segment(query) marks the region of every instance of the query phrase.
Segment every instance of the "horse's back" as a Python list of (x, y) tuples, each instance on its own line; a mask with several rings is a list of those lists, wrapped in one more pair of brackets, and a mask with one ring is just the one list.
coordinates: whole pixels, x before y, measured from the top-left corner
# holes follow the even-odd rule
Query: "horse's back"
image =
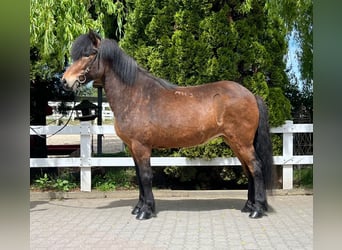
[(249, 96), (251, 97), (254, 96), (248, 89), (239, 83), (232, 81), (222, 80), (224, 81), (219, 81), (211, 83), (208, 83), (203, 85), (199, 85), (199, 86), (203, 86), (203, 88), (207, 88), (207, 89), (211, 88), (215, 89), (221, 93), (222, 93), (231, 97), (237, 97), (237, 98)]

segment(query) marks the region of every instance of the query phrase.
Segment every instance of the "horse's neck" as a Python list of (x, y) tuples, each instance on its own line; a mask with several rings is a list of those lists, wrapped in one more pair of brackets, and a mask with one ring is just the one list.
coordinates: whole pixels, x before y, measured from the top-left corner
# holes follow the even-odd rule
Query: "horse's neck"
[(119, 93), (123, 92), (123, 90), (121, 86), (121, 84), (117, 78), (113, 77), (107, 77), (104, 84), (104, 89), (106, 96), (106, 98), (115, 116), (118, 114), (118, 110), (122, 107), (120, 106), (125, 104), (123, 102), (125, 99), (122, 94)]
[(104, 89), (106, 94), (107, 101), (108, 101), (110, 105), (115, 117), (122, 115), (123, 111), (126, 110), (130, 110), (130, 106), (134, 105), (134, 102), (136, 98), (137, 89), (140, 86), (128, 86), (125, 84), (121, 82), (121, 81), (112, 70), (109, 75), (107, 75), (105, 79)]

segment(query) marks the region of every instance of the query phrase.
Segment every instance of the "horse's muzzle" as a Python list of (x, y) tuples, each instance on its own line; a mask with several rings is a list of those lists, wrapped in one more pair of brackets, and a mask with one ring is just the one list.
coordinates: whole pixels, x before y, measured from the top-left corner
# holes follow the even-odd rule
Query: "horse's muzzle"
[(67, 85), (67, 82), (63, 77), (60, 81), (62, 85), (62, 88), (67, 91), (70, 91), (70, 89)]
[(62, 78), (60, 81), (62, 85), (62, 88), (66, 91), (72, 91), (74, 86), (68, 86), (66, 79)]

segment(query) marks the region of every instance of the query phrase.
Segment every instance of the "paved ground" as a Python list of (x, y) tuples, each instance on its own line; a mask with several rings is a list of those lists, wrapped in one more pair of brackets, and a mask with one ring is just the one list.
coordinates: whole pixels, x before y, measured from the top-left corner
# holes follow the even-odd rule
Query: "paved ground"
[(244, 205), (245, 191), (239, 192), (227, 191), (216, 193), (204, 192), (187, 193), (186, 197), (172, 197), (172, 191), (165, 193), (156, 191), (155, 195), (158, 212), (157, 217), (146, 221), (138, 221), (130, 212), (136, 201), (137, 193), (131, 192), (129, 196), (121, 193), (105, 198), (68, 198), (60, 200), (31, 195), (30, 218), (30, 249), (169, 249), (289, 249), (313, 249), (313, 195), (285, 195), (269, 197), (269, 202), (271, 209), (267, 217), (256, 220), (249, 219), (247, 214), (241, 213), (239, 209)]
[[(121, 140), (118, 136), (110, 135), (104, 135), (102, 138), (102, 152), (105, 153), (110, 153), (123, 151), (123, 144)], [(80, 144), (80, 135), (57, 135), (59, 134), (52, 136), (47, 138), (47, 144), (50, 145)], [(97, 136), (93, 136), (92, 141), (92, 146), (93, 152), (97, 152)]]

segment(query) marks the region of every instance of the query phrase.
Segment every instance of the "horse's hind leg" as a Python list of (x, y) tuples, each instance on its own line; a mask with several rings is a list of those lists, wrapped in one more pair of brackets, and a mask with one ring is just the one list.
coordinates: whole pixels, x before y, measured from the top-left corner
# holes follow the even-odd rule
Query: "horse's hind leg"
[(264, 214), (265, 210), (267, 209), (266, 192), (260, 160), (256, 156), (253, 144), (251, 143), (242, 144), (237, 142), (237, 140), (229, 140), (225, 138), (226, 141), (230, 146), (240, 161), (244, 170), (244, 171), (248, 178), (248, 199), (241, 211), (250, 213), (249, 217), (254, 218), (261, 218)]
[(248, 175), (248, 199), (242, 211), (243, 212), (250, 212), (249, 217), (254, 218), (261, 218), (264, 214), (267, 209), (267, 204), (266, 189), (265, 187), (261, 163), (254, 151), (254, 146), (252, 150), (247, 150), (250, 152), (245, 155), (244, 154), (242, 158), (247, 167)]
[(154, 197), (152, 191), (152, 177), (153, 179), (152, 170), (150, 163), (151, 149), (137, 142), (132, 144), (131, 151), (136, 166), (136, 170), (139, 186), (139, 199), (138, 203), (133, 210), (131, 214), (135, 214), (137, 219), (141, 220), (150, 218), (155, 216), (155, 202)]
[(241, 210), (241, 212), (247, 213), (247, 212), (251, 213), (252, 212), (254, 208), (255, 198), (254, 181), (253, 177), (252, 176), (247, 167), (248, 166), (243, 166), (244, 171), (246, 176), (247, 176), (248, 180), (248, 198), (244, 206)]
[(252, 212), (250, 213), (249, 217), (254, 218), (259, 218), (263, 216), (265, 211), (267, 210), (267, 204), (266, 189), (262, 170), (262, 166), (261, 161), (257, 158), (259, 157), (255, 156), (254, 160), (252, 160), (249, 166), (249, 169), (253, 169), (252, 176), (254, 184), (254, 200), (255, 198), (254, 208)]
[[(244, 171), (248, 179), (248, 197), (247, 201), (244, 206), (241, 210), (241, 212), (247, 213), (247, 212), (251, 213), (254, 211), (255, 201), (255, 182), (254, 178), (252, 174), (247, 166), (244, 166)], [(266, 201), (262, 204), (264, 212), (265, 211), (267, 211), (268, 207), (267, 209), (266, 191), (265, 192), (265, 199), (262, 198), (257, 200), (264, 200)], [(261, 187), (262, 189), (262, 194), (264, 191), (265, 187)]]

